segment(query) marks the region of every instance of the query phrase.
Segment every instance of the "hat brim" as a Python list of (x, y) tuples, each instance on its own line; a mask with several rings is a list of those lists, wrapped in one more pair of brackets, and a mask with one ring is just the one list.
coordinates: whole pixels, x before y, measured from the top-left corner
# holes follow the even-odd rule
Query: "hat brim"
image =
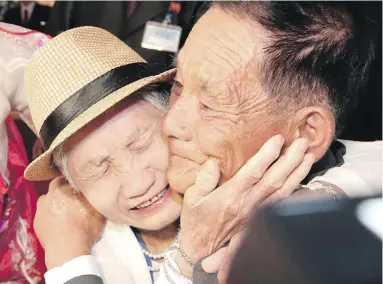
[(49, 180), (61, 175), (61, 173), (52, 165), (52, 153), (55, 149), (58, 146), (87, 124), (125, 98), (133, 94), (138, 90), (153, 83), (168, 81), (175, 73), (176, 69), (172, 69), (157, 75), (144, 78), (121, 88), (99, 101), (82, 113), (68, 124), (59, 134), (52, 143), (48, 150), (47, 150), (41, 155), (29, 164), (24, 173), (24, 177), (28, 180), (33, 181)]

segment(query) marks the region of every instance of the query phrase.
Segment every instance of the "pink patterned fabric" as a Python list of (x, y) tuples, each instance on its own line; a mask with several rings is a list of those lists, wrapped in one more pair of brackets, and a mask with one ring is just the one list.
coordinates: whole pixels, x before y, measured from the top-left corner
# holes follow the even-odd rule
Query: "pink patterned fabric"
[[(17, 44), (26, 44), (34, 49), (44, 46), (46, 42), (50, 39), (50, 36), (41, 33), (36, 31), (34, 31), (20, 27), (16, 26), (19, 29), (15, 29), (15, 31), (4, 28), (5, 24), (1, 25), (0, 26), (0, 37), (5, 37), (10, 40), (14, 41)], [(12, 25), (8, 25), (7, 23), (7, 26), (14, 26)]]
[(1, 210), (0, 221), (0, 282), (25, 283), (38, 283), (43, 279), (43, 275), (46, 271), (43, 251), (33, 230), (33, 221), (36, 210), (37, 196), (35, 191), (34, 184), (24, 179), (23, 174), (28, 162), (22, 139), (13, 120), (9, 116), (6, 122), (8, 141), (8, 164), (6, 178), (0, 177), (0, 206)]
[[(43, 34), (16, 26), (0, 23), (0, 86), (6, 86), (0, 89), (0, 99), (2, 106), (0, 104), (0, 129), (2, 134), (0, 138), (0, 162), (5, 161), (0, 172), (0, 283), (25, 284), (36, 284), (43, 281), (43, 276), (46, 270), (43, 250), (39, 243), (33, 228), (33, 221), (36, 210), (37, 198), (34, 184), (24, 179), (23, 174), (28, 162), (22, 138), (14, 122), (9, 114), (10, 109), (18, 110), (28, 108), (23, 92), (22, 85), (23, 70), (26, 63), (34, 51), (45, 44), (49, 37)], [(11, 107), (3, 107), (6, 103)], [(1, 93), (4, 89), (7, 93)], [(19, 103), (23, 101), (24, 105)]]

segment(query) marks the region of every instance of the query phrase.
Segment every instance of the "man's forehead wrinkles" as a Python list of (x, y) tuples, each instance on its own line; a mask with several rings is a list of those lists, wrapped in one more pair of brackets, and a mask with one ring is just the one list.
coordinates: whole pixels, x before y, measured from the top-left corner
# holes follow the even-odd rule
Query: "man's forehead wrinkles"
[[(218, 46), (211, 47), (212, 58), (213, 57), (219, 60), (215, 63), (217, 64), (220, 60), (222, 65), (227, 65), (228, 69), (235, 70), (239, 68), (245, 61), (242, 55), (243, 53), (241, 47), (235, 39), (233, 39), (229, 33), (225, 33), (224, 36), (220, 35), (212, 34), (212, 40), (216, 42)], [(209, 46), (212, 46), (211, 41)], [(221, 38), (224, 37), (225, 39)]]
[[(185, 90), (201, 93), (209, 96), (216, 101), (226, 105), (239, 103), (240, 97), (240, 88), (237, 74), (241, 73), (252, 57), (246, 49), (241, 46), (236, 36), (226, 32), (223, 28), (222, 31), (217, 34), (206, 31), (203, 35), (204, 40), (193, 41), (183, 48), (178, 57), (178, 70), (182, 69), (180, 74), (182, 78)], [(232, 38), (234, 42), (228, 43), (226, 42)], [(222, 36), (224, 32), (225, 37)]]
[(191, 84), (187, 87), (190, 89), (198, 92), (202, 92), (210, 94), (212, 96), (217, 96), (227, 89), (226, 83), (227, 81), (227, 76), (223, 73), (220, 74), (216, 72), (210, 67), (206, 63), (205, 67), (199, 65), (199, 68), (195, 68), (190, 74), (190, 80)]

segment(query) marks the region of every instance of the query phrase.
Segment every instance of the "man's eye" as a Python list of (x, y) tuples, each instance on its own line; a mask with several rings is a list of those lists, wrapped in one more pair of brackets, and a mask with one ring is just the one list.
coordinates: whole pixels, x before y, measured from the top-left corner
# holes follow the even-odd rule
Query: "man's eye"
[(209, 110), (210, 108), (208, 106), (201, 102), (199, 102), (199, 106), (201, 110)]
[(178, 81), (174, 79), (173, 82), (173, 87), (181, 89), (183, 88), (183, 85)]

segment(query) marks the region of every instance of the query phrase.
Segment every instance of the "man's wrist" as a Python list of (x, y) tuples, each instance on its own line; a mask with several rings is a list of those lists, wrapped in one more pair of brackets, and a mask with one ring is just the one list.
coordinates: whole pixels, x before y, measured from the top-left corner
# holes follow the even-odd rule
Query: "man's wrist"
[(182, 257), (181, 253), (177, 250), (177, 251), (175, 254), (174, 260), (176, 263), (182, 275), (191, 278), (193, 274), (193, 269), (187, 261)]

